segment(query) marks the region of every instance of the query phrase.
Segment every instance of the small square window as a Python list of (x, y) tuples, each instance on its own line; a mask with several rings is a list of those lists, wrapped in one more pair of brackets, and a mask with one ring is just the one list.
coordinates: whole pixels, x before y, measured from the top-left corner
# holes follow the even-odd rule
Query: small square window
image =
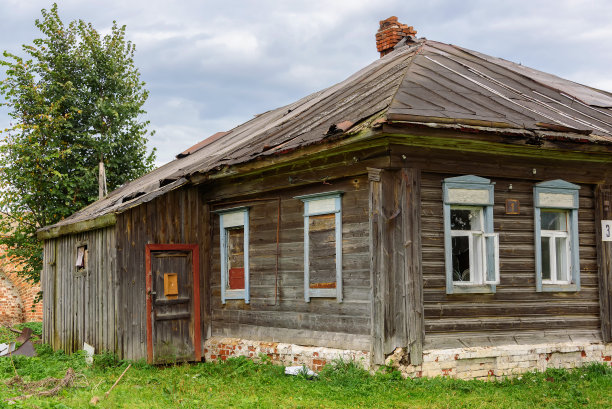
[(75, 264), (77, 273), (78, 272), (84, 272), (87, 270), (88, 260), (88, 251), (87, 244), (85, 244), (77, 246), (76, 257), (76, 262)]

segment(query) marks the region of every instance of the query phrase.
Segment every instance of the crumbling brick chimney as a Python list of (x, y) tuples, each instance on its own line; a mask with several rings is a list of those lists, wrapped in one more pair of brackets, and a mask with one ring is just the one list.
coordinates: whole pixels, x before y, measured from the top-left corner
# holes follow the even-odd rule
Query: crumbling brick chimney
[(399, 23), (397, 16), (393, 16), (381, 21), (380, 22), (380, 27), (376, 35), (377, 49), (380, 53), (381, 58), (392, 51), (394, 46), (406, 36), (414, 36), (418, 32), (411, 26)]

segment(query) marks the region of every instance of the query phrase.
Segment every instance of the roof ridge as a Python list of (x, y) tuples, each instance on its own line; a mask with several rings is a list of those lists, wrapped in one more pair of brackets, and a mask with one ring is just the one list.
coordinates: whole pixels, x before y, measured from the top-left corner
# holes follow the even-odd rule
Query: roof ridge
[[(409, 71), (414, 62), (415, 58), (422, 50), (424, 46), (428, 41), (428, 40), (424, 38), (418, 40), (419, 42), (418, 46), (413, 46), (416, 48), (413, 53), (409, 58), (409, 61), (404, 69), (404, 72), (401, 78), (397, 83), (396, 88), (391, 97), (389, 103), (385, 109), (384, 115), (386, 118), (386, 113), (393, 103), (394, 100), (399, 91), (400, 90)], [(385, 58), (390, 55), (395, 54), (392, 52), (381, 58)], [(402, 47), (401, 46), (400, 51)]]

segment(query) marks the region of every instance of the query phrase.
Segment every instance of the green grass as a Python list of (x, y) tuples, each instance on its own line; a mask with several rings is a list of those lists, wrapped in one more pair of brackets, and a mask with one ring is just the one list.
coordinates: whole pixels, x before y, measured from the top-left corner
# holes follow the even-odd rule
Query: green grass
[[(310, 380), (302, 376), (285, 376), (282, 367), (269, 364), (257, 364), (244, 358), (236, 358), (223, 362), (154, 367), (136, 361), (107, 399), (103, 399), (97, 406), (103, 408), (222, 408), (226, 407), (251, 408), (285, 407), (290, 408), (395, 408), (399, 407), (468, 408), (530, 408), (539, 407), (562, 408), (593, 407), (612, 408), (612, 367), (601, 365), (594, 365), (569, 371), (563, 370), (549, 370), (544, 373), (528, 373), (519, 378), (488, 382), (480, 381), (462, 381), (443, 378), (406, 380), (401, 378), (398, 372), (383, 370), (373, 376), (349, 362), (338, 362), (325, 368), (316, 379)], [(9, 358), (0, 358), (0, 408), (87, 408), (92, 397), (104, 395), (128, 364), (109, 354), (97, 355), (92, 366), (88, 367), (81, 352), (70, 356), (52, 351), (46, 345), (36, 345), (39, 356), (34, 358), (14, 357), (14, 364), (20, 376), (29, 382), (51, 376), (60, 378), (65, 375), (67, 368), (72, 367), (78, 373), (75, 386), (64, 390), (58, 396), (46, 398), (33, 398), (13, 404), (6, 403), (5, 398), (19, 395), (20, 391), (8, 387), (5, 381), (14, 376), (14, 370)], [(4, 333), (0, 332), (0, 342), (6, 342)]]

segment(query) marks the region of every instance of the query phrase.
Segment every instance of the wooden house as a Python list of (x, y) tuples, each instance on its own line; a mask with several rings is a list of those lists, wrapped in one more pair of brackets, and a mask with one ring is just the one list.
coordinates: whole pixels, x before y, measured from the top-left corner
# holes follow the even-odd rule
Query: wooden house
[(415, 31), (392, 18), (382, 21), (376, 40), (382, 57), (339, 84), (259, 116), (227, 132), (216, 134), (178, 155), (177, 159), (126, 185), (62, 221), (38, 232), (44, 243), (44, 342), (69, 352), (81, 349), (84, 342), (127, 358), (163, 362), (178, 360), (224, 359), (233, 355), (269, 355), (275, 362), (307, 364), (315, 369), (337, 357), (358, 359), (366, 366), (392, 362), (410, 376), (446, 374), (462, 377), (498, 376), (524, 370), (611, 360), (612, 244), (610, 237), (612, 166), (612, 94), (456, 46), (414, 37)]

